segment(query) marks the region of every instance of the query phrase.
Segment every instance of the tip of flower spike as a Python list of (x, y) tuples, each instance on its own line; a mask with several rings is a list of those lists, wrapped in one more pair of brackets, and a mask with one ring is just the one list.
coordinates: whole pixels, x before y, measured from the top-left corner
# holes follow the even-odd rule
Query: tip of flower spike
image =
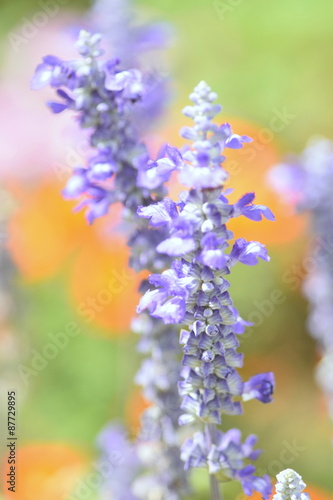
[(85, 30), (81, 30), (79, 34), (78, 40), (76, 41), (75, 46), (79, 53), (83, 56), (90, 56), (97, 57), (103, 54), (105, 50), (99, 49), (99, 45), (102, 39), (102, 35), (99, 33), (92, 34)]
[(211, 91), (211, 89), (209, 85), (203, 80), (201, 81), (200, 81), (198, 85), (195, 87), (194, 92), (204, 95)]
[(224, 149), (241, 149), (245, 143), (252, 142), (251, 138), (233, 133), (230, 124), (226, 123), (219, 126), (213, 121), (214, 117), (219, 114), (222, 108), (219, 104), (213, 104), (218, 95), (214, 93), (206, 82), (201, 81), (195, 88), (189, 97), (194, 105), (186, 106), (183, 110), (183, 114), (195, 121), (192, 127), (183, 127), (180, 132), (181, 136), (193, 142), (192, 146), (182, 153), (182, 157), (184, 162), (180, 167), (180, 179), (182, 183), (191, 187), (199, 189), (206, 189), (217, 188), (223, 186), (229, 175), (221, 166), (226, 158), (223, 153)]
[(214, 92), (212, 92), (211, 88), (205, 81), (201, 81), (194, 89), (194, 91), (189, 95), (190, 100), (196, 104), (198, 104), (203, 101), (213, 102), (217, 98), (217, 94)]
[(303, 492), (306, 485), (299, 474), (291, 468), (289, 468), (282, 471), (276, 475), (278, 481), (275, 486), (276, 492), (274, 495), (272, 500), (310, 500), (309, 494)]

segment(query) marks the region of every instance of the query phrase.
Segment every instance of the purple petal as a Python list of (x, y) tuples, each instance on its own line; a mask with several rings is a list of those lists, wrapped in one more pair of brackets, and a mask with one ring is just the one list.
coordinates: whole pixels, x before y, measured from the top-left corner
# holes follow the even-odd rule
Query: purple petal
[(110, 205), (110, 201), (107, 197), (98, 201), (92, 201), (89, 205), (88, 212), (87, 210), (86, 218), (89, 224), (93, 223), (95, 219), (102, 217), (108, 213)]
[(252, 377), (244, 384), (243, 395), (243, 400), (257, 399), (263, 403), (267, 403), (272, 401), (272, 396), (274, 389), (275, 385), (275, 381), (274, 374), (271, 372), (264, 373), (258, 374)]
[(243, 146), (243, 142), (241, 137), (235, 134), (226, 140), (225, 145), (227, 147), (231, 149), (241, 149)]
[(138, 186), (146, 188), (152, 190), (157, 188), (170, 179), (171, 173), (175, 170), (175, 166), (171, 160), (167, 158), (157, 160), (156, 162), (151, 161), (145, 164), (142, 161), (142, 165), (139, 169), (137, 181)]
[(156, 304), (156, 300), (161, 297), (161, 293), (160, 290), (148, 290), (141, 298), (139, 304), (137, 308), (137, 312), (140, 313), (151, 305)]
[(62, 63), (62, 60), (55, 56), (51, 55), (48, 55), (43, 57), (43, 63), (52, 67), (63, 64)]
[(62, 192), (63, 196), (68, 199), (75, 198), (85, 192), (89, 186), (89, 183), (85, 175), (75, 174), (67, 181), (67, 183), (65, 187)]
[(103, 181), (108, 179), (112, 176), (116, 169), (115, 170), (115, 165), (108, 163), (95, 163), (88, 172), (88, 176), (89, 180), (94, 181)]
[(158, 227), (163, 225), (169, 222), (178, 215), (177, 208), (176, 204), (172, 200), (168, 198), (164, 198), (164, 200), (155, 204), (150, 205), (146, 207), (139, 206), (137, 213), (140, 217), (150, 219), (150, 225), (154, 227)]
[(271, 210), (267, 207), (263, 205), (252, 205), (248, 207), (244, 207), (242, 210), (242, 214), (249, 219), (253, 220), (254, 221), (261, 221), (263, 216), (267, 219), (273, 221), (275, 220), (275, 217)]
[(174, 164), (177, 167), (181, 166), (183, 163), (183, 159), (181, 154), (179, 150), (175, 147), (173, 147), (168, 144), (167, 144), (165, 148), (165, 153), (168, 157)]
[(36, 67), (35, 73), (32, 79), (31, 80), (31, 89), (34, 90), (39, 90), (44, 87), (50, 84), (53, 72), (53, 70), (49, 68), (50, 67), (46, 64), (42, 63)]
[(186, 311), (186, 307), (185, 300), (179, 297), (175, 297), (168, 300), (162, 304), (158, 304), (152, 314), (154, 317), (158, 317), (162, 319), (165, 324), (171, 324), (173, 323), (178, 324), (182, 322), (185, 316)]
[(244, 264), (251, 265), (256, 265), (258, 262), (258, 258), (261, 258), (262, 260), (269, 261), (269, 257), (267, 253), (267, 250), (264, 245), (263, 245), (258, 242), (247, 242), (245, 239), (241, 238), (235, 241), (235, 243), (230, 254), (230, 258), (235, 261), (238, 261)]
[(53, 102), (49, 101), (48, 103), (47, 101), (47, 106), (51, 109), (53, 113), (57, 114), (63, 111), (68, 108), (68, 103), (64, 104), (65, 103), (61, 103)]
[(226, 266), (229, 257), (223, 253), (223, 251), (219, 249), (215, 249), (217, 250), (205, 250), (201, 253), (201, 257), (200, 257), (203, 264), (215, 269), (219, 270), (224, 268)]
[(184, 184), (188, 186), (200, 189), (211, 188), (216, 188), (222, 186), (228, 177), (228, 174), (219, 166), (215, 168), (204, 167), (200, 167), (200, 168), (186, 164), (185, 164), (180, 172), (180, 181)]
[(233, 205), (238, 209), (241, 209), (252, 202), (253, 201), (255, 197), (255, 193), (248, 193), (244, 195)]

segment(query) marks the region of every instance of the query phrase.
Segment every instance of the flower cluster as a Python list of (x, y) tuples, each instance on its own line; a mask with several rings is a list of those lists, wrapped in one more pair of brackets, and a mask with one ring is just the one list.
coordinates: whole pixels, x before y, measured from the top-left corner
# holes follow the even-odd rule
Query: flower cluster
[(303, 491), (306, 485), (303, 481), (301, 476), (296, 472), (292, 469), (287, 469), (276, 475), (278, 481), (275, 487), (276, 488), (276, 492), (273, 497), (273, 500), (310, 500), (310, 497), (308, 493), (304, 493)]
[[(90, 158), (86, 167), (76, 168), (64, 191), (67, 198), (85, 197), (80, 206), (88, 207), (87, 216), (89, 222), (106, 214), (111, 204), (118, 201), (124, 206), (123, 217), (132, 222), (132, 232), (129, 238), (129, 245), (132, 249), (131, 266), (137, 270), (148, 269), (152, 272), (157, 272), (169, 265), (170, 258), (156, 253), (155, 248), (165, 236), (163, 231), (148, 230), (148, 224), (136, 215), (137, 205), (153, 203), (153, 199), (160, 199), (165, 190), (160, 182), (152, 188), (143, 188), (138, 179), (148, 160), (146, 148), (139, 140), (133, 117), (134, 108), (145, 96), (145, 87), (138, 69), (120, 70), (118, 59), (104, 61), (99, 59), (103, 52), (99, 47), (102, 37), (81, 31), (77, 45), (81, 58), (74, 61), (63, 61), (49, 55), (37, 69), (31, 85), (37, 89), (49, 84), (56, 89), (63, 103), (48, 103), (55, 113), (68, 109), (77, 111), (80, 127), (91, 129), (90, 143), (97, 153)], [(170, 336), (176, 337), (176, 330), (171, 327), (165, 327), (160, 320), (150, 318), (144, 312), (132, 327), (142, 338), (138, 348), (147, 356), (137, 376), (137, 381), (144, 386), (144, 394), (152, 404), (143, 417), (141, 431), (138, 437), (138, 450), (151, 448), (152, 453), (140, 453), (140, 476), (135, 483), (135, 498), (147, 499), (153, 483), (156, 497), (177, 500), (187, 491), (186, 473), (180, 465), (180, 452), (177, 440), (177, 431), (179, 412), (179, 399), (176, 382), (179, 377), (178, 345), (167, 340)]]
[[(255, 459), (258, 453), (252, 451), (252, 436), (242, 445), (237, 431), (215, 435), (214, 424), (220, 424), (222, 414), (239, 414), (242, 410), (239, 398), (246, 400), (256, 398), (264, 402), (270, 402), (274, 385), (273, 373), (260, 374), (244, 383), (236, 370), (243, 364), (243, 355), (237, 351), (238, 344), (237, 335), (243, 333), (246, 324), (234, 307), (228, 291), (229, 283), (225, 277), (238, 262), (253, 266), (260, 259), (269, 261), (265, 247), (257, 242), (247, 242), (242, 238), (235, 241), (228, 252), (233, 235), (226, 225), (230, 219), (242, 215), (252, 220), (275, 219), (268, 207), (253, 204), (254, 194), (247, 194), (234, 204), (230, 204), (227, 197), (230, 191), (223, 189), (228, 174), (221, 166), (225, 158), (222, 154), (225, 148), (241, 148), (243, 143), (251, 141), (248, 137), (233, 134), (228, 123), (219, 127), (211, 121), (220, 110), (220, 106), (213, 103), (216, 97), (207, 84), (202, 81), (190, 96), (194, 104), (185, 108), (184, 113), (195, 121), (194, 127), (182, 129), (181, 135), (194, 141), (192, 146), (181, 152), (175, 148), (166, 147), (166, 157), (148, 164), (142, 184), (148, 186), (167, 180), (173, 170), (177, 170), (183, 183), (192, 189), (181, 194), (178, 204), (167, 198), (154, 205), (140, 207), (138, 213), (141, 217), (149, 219), (153, 228), (167, 227), (169, 235), (157, 247), (157, 251), (173, 257), (172, 267), (161, 274), (152, 274), (148, 281), (154, 286), (143, 295), (138, 308), (139, 313), (148, 308), (152, 316), (163, 320), (165, 324), (183, 324), (188, 327), (181, 331), (180, 340), (184, 352), (179, 390), (182, 397), (182, 414), (179, 420), (180, 424), (200, 422), (206, 425), (206, 432), (200, 432), (183, 446), (183, 454), (187, 467), (206, 466), (211, 474), (219, 478), (219, 470), (228, 476), (241, 481), (245, 492), (259, 490), (266, 499), (270, 494), (270, 482), (267, 476), (261, 479), (253, 475), (255, 468), (245, 464), (246, 459)], [(225, 443), (235, 450), (234, 456)]]
[(182, 458), (185, 462), (185, 468), (198, 467), (204, 467), (208, 465), (208, 470), (210, 474), (215, 474), (220, 481), (227, 481), (233, 479), (237, 479), (241, 484), (245, 493), (250, 496), (255, 491), (260, 491), (264, 498), (268, 498), (271, 493), (271, 486), (267, 477), (262, 478), (254, 476), (255, 467), (250, 464), (244, 467), (244, 459), (255, 460), (260, 454), (262, 450), (254, 450), (253, 447), (257, 441), (256, 435), (250, 435), (242, 444), (241, 439), (241, 432), (237, 429), (232, 429), (224, 433), (217, 431), (215, 437), (215, 443), (210, 446), (206, 445), (209, 443), (210, 437), (206, 437), (201, 431), (194, 434), (193, 439), (188, 439), (183, 446)]
[[(48, 102), (49, 106), (54, 113), (60, 113), (67, 109), (75, 111), (81, 128), (91, 129), (90, 144), (95, 150), (85, 167), (76, 167), (63, 192), (66, 198), (83, 198), (78, 208), (87, 207), (87, 218), (90, 223), (107, 213), (111, 204), (120, 201), (133, 212), (141, 202), (149, 203), (150, 193), (146, 190), (139, 189), (137, 185), (138, 166), (147, 158), (146, 147), (139, 141), (137, 131), (133, 122), (132, 115), (135, 104), (144, 98), (145, 88), (140, 71), (136, 69), (121, 70), (119, 59), (104, 60), (99, 58), (104, 52), (100, 48), (101, 34), (92, 35), (82, 30), (76, 45), (81, 58), (71, 61), (63, 61), (54, 56), (46, 56), (36, 70), (32, 83), (32, 89), (39, 89), (48, 85), (56, 89), (60, 102)], [(163, 193), (161, 186), (157, 186), (155, 191)]]
[(331, 189), (333, 182), (333, 144), (330, 140), (317, 138), (310, 141), (308, 145), (299, 157), (293, 157), (285, 162), (274, 167), (269, 174), (269, 181), (273, 188), (284, 198), (295, 205), (298, 211), (309, 212), (312, 220), (311, 229), (313, 238), (312, 247), (305, 262), (309, 260), (308, 273), (303, 283), (303, 291), (310, 304), (310, 310), (307, 322), (309, 332), (317, 340), (320, 351), (323, 357), (318, 366), (317, 373), (317, 378), (321, 387), (329, 399), (330, 413), (333, 418), (333, 383), (332, 378), (333, 354), (333, 338), (331, 329), (333, 322), (333, 271), (332, 258), (333, 242), (330, 229), (333, 223), (333, 207)]

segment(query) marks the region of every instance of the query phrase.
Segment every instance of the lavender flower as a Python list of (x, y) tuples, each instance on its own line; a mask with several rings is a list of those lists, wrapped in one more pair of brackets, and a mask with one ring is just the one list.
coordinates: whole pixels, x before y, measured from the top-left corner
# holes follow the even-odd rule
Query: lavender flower
[(272, 500), (310, 500), (310, 497), (308, 493), (304, 493), (303, 491), (306, 485), (303, 481), (301, 476), (296, 472), (292, 469), (286, 469), (281, 472), (276, 476), (278, 481), (275, 487), (277, 492), (274, 495)]
[[(91, 129), (90, 144), (97, 151), (88, 161), (87, 167), (76, 167), (64, 190), (64, 197), (69, 198), (84, 197), (78, 208), (87, 208), (87, 218), (90, 223), (109, 212), (110, 205), (116, 202), (122, 202), (133, 212), (141, 202), (149, 203), (150, 191), (137, 188), (137, 169), (136, 158), (148, 156), (145, 147), (140, 141), (131, 116), (136, 103), (144, 98), (144, 87), (141, 73), (136, 69), (120, 70), (118, 59), (106, 60), (99, 59), (103, 52), (99, 46), (102, 37), (98, 34), (92, 35), (82, 30), (76, 45), (81, 58), (73, 61), (63, 61), (54, 56), (46, 56), (36, 70), (32, 83), (32, 89), (39, 89), (47, 85), (56, 89), (60, 102), (48, 102), (52, 112), (59, 113), (67, 109), (77, 112), (77, 118), (81, 127)], [(156, 193), (164, 194), (160, 185), (155, 188)]]
[[(153, 231), (148, 229), (148, 223), (135, 215), (138, 205), (151, 203), (160, 199), (165, 191), (161, 183), (156, 183), (154, 187), (142, 188), (139, 181), (139, 175), (147, 164), (148, 156), (145, 146), (139, 140), (133, 117), (134, 108), (145, 95), (141, 74), (137, 69), (119, 70), (119, 60), (102, 61), (98, 59), (103, 53), (99, 47), (100, 35), (91, 35), (81, 31), (77, 46), (82, 57), (76, 61), (65, 62), (49, 55), (37, 69), (33, 82), (33, 89), (49, 84), (55, 88), (65, 103), (51, 103), (51, 109), (56, 113), (68, 108), (78, 112), (78, 118), (81, 128), (92, 128), (90, 143), (97, 153), (89, 159), (87, 167), (76, 168), (64, 191), (67, 198), (85, 197), (80, 206), (88, 207), (87, 216), (89, 222), (106, 214), (111, 204), (119, 200), (124, 206), (123, 217), (132, 223), (132, 232), (128, 241), (132, 249), (131, 266), (137, 270), (148, 269), (156, 273), (170, 264), (170, 258), (156, 253), (155, 248), (165, 236), (164, 229)], [(138, 348), (147, 356), (137, 376), (137, 382), (144, 386), (144, 393), (153, 405), (145, 413), (142, 420), (142, 428), (136, 444), (140, 461), (140, 474), (133, 485), (135, 498), (147, 500), (153, 487), (156, 499), (167, 498), (177, 500), (187, 493), (186, 473), (180, 465), (180, 454), (177, 433), (179, 411), (179, 399), (176, 383), (179, 377), (178, 345), (167, 340), (171, 336), (177, 337), (171, 327), (165, 327), (159, 319), (152, 320), (144, 312), (132, 327), (142, 337)], [(125, 480), (126, 492), (129, 484)]]
[(198, 432), (194, 434), (193, 439), (188, 439), (183, 446), (182, 458), (185, 462), (185, 468), (208, 466), (209, 473), (216, 476), (219, 481), (225, 481), (236, 479), (240, 482), (245, 493), (250, 496), (255, 491), (260, 491), (264, 498), (268, 498), (271, 493), (271, 485), (268, 476), (261, 478), (253, 475), (255, 467), (251, 465), (244, 466), (244, 460), (255, 460), (261, 452), (261, 450), (254, 450), (253, 447), (257, 440), (257, 436), (251, 435), (242, 443), (241, 440), (241, 432), (237, 429), (232, 429), (224, 433), (218, 431), (215, 435), (215, 443), (209, 445), (210, 441), (210, 436), (202, 432)]
[(233, 304), (228, 291), (229, 283), (225, 277), (238, 262), (253, 266), (260, 259), (269, 261), (265, 247), (257, 242), (248, 242), (243, 239), (236, 240), (228, 254), (229, 241), (234, 237), (226, 224), (231, 218), (243, 215), (251, 220), (274, 219), (272, 212), (266, 207), (253, 204), (254, 194), (245, 194), (235, 205), (229, 204), (223, 185), (229, 174), (220, 166), (225, 158), (222, 154), (226, 148), (241, 148), (250, 138), (233, 134), (228, 123), (219, 127), (211, 121), (220, 110), (220, 106), (213, 103), (217, 95), (202, 81), (189, 97), (195, 105), (185, 107), (184, 114), (191, 117), (195, 123), (194, 127), (182, 129), (181, 134), (193, 142), (192, 148), (187, 148), (184, 154), (172, 147), (166, 148), (166, 157), (148, 164), (142, 182), (143, 186), (150, 186), (168, 179), (173, 170), (177, 170), (183, 183), (191, 187), (190, 191), (182, 192), (178, 204), (167, 198), (157, 204), (139, 208), (138, 215), (149, 220), (154, 228), (168, 227), (168, 237), (157, 246), (157, 250), (174, 258), (171, 267), (161, 274), (152, 274), (148, 281), (154, 286), (143, 295), (138, 308), (138, 312), (148, 309), (153, 317), (161, 318), (165, 324), (183, 324), (188, 327), (180, 332), (180, 341), (184, 352), (179, 390), (182, 400), (182, 413), (179, 424), (202, 423), (206, 431), (198, 433), (184, 444), (182, 455), (186, 468), (207, 467), (212, 479), (212, 488), (217, 491), (216, 480), (224, 478), (240, 480), (245, 493), (251, 494), (253, 490), (260, 491), (265, 499), (269, 497), (271, 487), (268, 475), (261, 479), (254, 475), (255, 468), (246, 461), (256, 459), (258, 452), (252, 449), (255, 439), (251, 436), (241, 445), (239, 430), (233, 430), (223, 434), (216, 431), (216, 425), (221, 423), (222, 414), (236, 415), (242, 412), (240, 397), (247, 399), (256, 398), (264, 402), (270, 402), (274, 384), (273, 373), (258, 375), (244, 384), (236, 369), (243, 365), (243, 355), (236, 350), (239, 344), (236, 336), (244, 331), (244, 324)]
[(310, 310), (307, 322), (308, 330), (317, 341), (322, 358), (315, 373), (320, 386), (328, 398), (331, 418), (333, 418), (333, 383), (331, 375), (333, 367), (333, 337), (331, 329), (333, 322), (333, 274), (331, 229), (333, 222), (333, 207), (331, 189), (333, 182), (333, 144), (331, 140), (317, 138), (310, 141), (299, 157), (292, 157), (284, 163), (276, 166), (270, 171), (269, 178), (270, 184), (284, 198), (293, 203), (298, 211), (311, 213), (311, 229), (313, 238), (312, 249), (309, 256), (310, 263), (307, 275), (303, 283), (303, 291), (310, 304)]

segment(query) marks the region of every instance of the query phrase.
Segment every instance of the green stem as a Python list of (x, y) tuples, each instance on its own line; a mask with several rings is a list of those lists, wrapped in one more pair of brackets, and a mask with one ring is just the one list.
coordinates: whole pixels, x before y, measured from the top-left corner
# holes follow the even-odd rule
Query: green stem
[(211, 500), (222, 500), (222, 497), (219, 489), (219, 485), (214, 475), (210, 475), (210, 488)]
[[(217, 482), (215, 475), (211, 474), (210, 475), (210, 494), (211, 500), (222, 500), (222, 497), (220, 492), (218, 480)], [(205, 428), (207, 438), (210, 444), (211, 444), (215, 443), (216, 433), (216, 425), (214, 424), (207, 424)]]

